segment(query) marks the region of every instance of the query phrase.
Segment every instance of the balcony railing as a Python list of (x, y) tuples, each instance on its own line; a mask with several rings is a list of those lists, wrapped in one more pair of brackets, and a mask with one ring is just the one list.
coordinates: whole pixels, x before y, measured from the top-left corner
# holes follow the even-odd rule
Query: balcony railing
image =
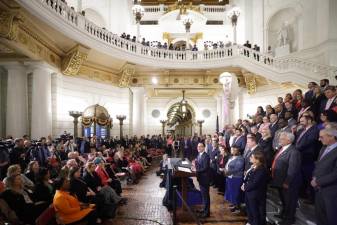
[(226, 59), (237, 59), (244, 60), (245, 63), (250, 63), (256, 66), (261, 66), (265, 69), (280, 73), (289, 72), (296, 72), (305, 76), (309, 73), (311, 77), (334, 76), (337, 70), (337, 68), (307, 61), (299, 58), (289, 57), (278, 59), (271, 56), (240, 45), (233, 45), (228, 47), (202, 51), (179, 51), (160, 49), (145, 46), (141, 44), (124, 39), (113, 33), (96, 25), (80, 14), (76, 12), (60, 0), (33, 0), (29, 1), (23, 0), (16, 0), (26, 6), (35, 3), (41, 4), (51, 12), (56, 14), (63, 20), (81, 32), (87, 34), (98, 42), (103, 43), (109, 47), (129, 54), (128, 57), (135, 56), (142, 59), (142, 63), (147, 59), (151, 59), (152, 61), (165, 63), (168, 62), (174, 65), (185, 66), (185, 68), (195, 65), (214, 65), (216, 68), (226, 63)]

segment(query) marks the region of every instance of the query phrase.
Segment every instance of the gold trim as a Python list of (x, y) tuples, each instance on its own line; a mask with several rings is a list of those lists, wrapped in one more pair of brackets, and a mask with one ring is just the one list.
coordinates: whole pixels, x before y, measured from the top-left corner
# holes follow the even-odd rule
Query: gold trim
[(1, 10), (0, 13), (0, 36), (9, 40), (16, 40), (18, 32), (18, 26), (23, 20), (22, 16), (18, 13), (13, 13), (5, 10)]
[(63, 60), (62, 63), (62, 73), (69, 76), (76, 76), (80, 70), (81, 67), (83, 63), (87, 58), (89, 49), (85, 48), (85, 47), (80, 45), (76, 45), (66, 56)]

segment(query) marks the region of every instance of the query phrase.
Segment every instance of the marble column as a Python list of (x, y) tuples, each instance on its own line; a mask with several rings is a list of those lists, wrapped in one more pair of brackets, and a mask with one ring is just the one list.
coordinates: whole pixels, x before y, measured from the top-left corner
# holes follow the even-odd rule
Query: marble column
[(21, 137), (25, 134), (28, 134), (28, 97), (27, 76), (26, 67), (20, 63), (16, 62), (8, 63), (3, 65), (7, 72), (8, 76), (7, 83), (7, 89), (6, 112), (6, 135), (12, 135), (14, 138)]
[(48, 135), (52, 135), (52, 110), (51, 79), (51, 75), (53, 72), (52, 68), (48, 65), (44, 63), (36, 62), (31, 63), (27, 63), (31, 72), (32, 70), (32, 85), (31, 108), (31, 138), (38, 139), (42, 137), (47, 137)]
[(145, 91), (143, 87), (137, 88), (139, 87), (135, 88), (132, 88), (133, 96), (133, 111), (132, 116), (133, 114), (132, 123), (132, 128), (133, 134), (139, 136), (144, 134), (144, 99)]

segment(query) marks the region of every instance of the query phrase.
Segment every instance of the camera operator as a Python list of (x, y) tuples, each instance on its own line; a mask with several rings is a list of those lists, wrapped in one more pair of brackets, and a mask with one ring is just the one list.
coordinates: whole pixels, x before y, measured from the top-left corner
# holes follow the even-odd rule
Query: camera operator
[(46, 144), (46, 138), (44, 137), (43, 136), (40, 140), (40, 142), (37, 142), (37, 148), (36, 146), (33, 152), (33, 156), (34, 160), (38, 161), (40, 166), (43, 167), (47, 167), (48, 163), (48, 159), (51, 157), (51, 153), (50, 153), (48, 148)]
[(9, 155), (10, 163), (11, 165), (15, 164), (19, 164), (22, 170), (23, 171), (24, 171), (26, 167), (25, 156), (26, 156), (25, 152), (24, 143), (23, 139), (18, 138), (14, 140), (15, 147), (10, 150)]
[(1, 142), (0, 145), (0, 179), (2, 180), (6, 177), (7, 169), (9, 165), (9, 155), (8, 150), (5, 144)]

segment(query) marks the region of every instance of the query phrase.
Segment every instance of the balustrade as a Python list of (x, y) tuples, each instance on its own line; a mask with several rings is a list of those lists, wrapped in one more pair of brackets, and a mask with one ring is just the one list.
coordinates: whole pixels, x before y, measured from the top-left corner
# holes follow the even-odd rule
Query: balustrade
[[(33, 2), (40, 2), (46, 8), (55, 13), (70, 24), (78, 29), (85, 32), (99, 41), (103, 42), (112, 47), (117, 48), (132, 54), (136, 54), (149, 59), (157, 59), (167, 61), (176, 61), (180, 63), (189, 62), (211, 62), (218, 61), (228, 58), (239, 57), (250, 62), (251, 63), (265, 67), (276, 72), (287, 72), (295, 71), (305, 75), (308, 73), (314, 74), (318, 76), (333, 76), (337, 69), (334, 67), (323, 65), (292, 57), (291, 56), (277, 59), (270, 55), (261, 53), (246, 47), (238, 45), (234, 45), (229, 47), (200, 51), (178, 51), (153, 48), (121, 38), (117, 35), (96, 25), (80, 14), (76, 12), (60, 0), (30, 0)], [(225, 12), (225, 6), (203, 6), (203, 12)], [(158, 6), (154, 7), (147, 7), (146, 9), (150, 12), (156, 12), (162, 8), (164, 11), (168, 8)], [(20, 1), (27, 1), (25, 0), (17, 0)]]

